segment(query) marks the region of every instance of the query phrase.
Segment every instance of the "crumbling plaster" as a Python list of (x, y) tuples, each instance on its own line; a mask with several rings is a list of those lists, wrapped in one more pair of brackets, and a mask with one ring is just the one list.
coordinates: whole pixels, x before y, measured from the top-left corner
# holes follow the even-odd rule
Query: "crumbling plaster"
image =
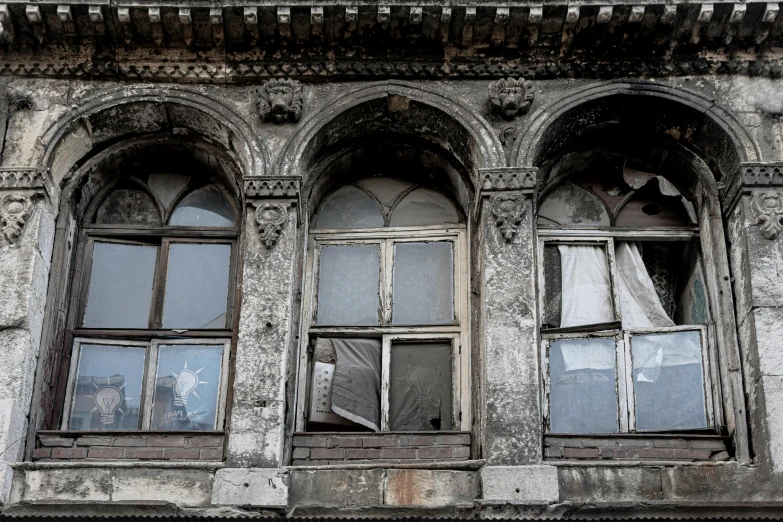
[[(540, 476), (549, 493), (535, 500), (546, 510), (559, 503), (739, 501), (751, 500), (780, 501), (783, 481), (783, 372), (776, 348), (782, 335), (783, 284), (780, 280), (783, 239), (762, 238), (746, 194), (728, 218), (730, 260), (755, 462), (751, 465), (724, 464), (682, 465), (576, 465), (542, 466), (534, 242), (535, 186), (518, 193), (525, 211), (511, 241), (504, 240), (480, 190), (472, 201), (478, 222), (474, 248), (478, 289), (474, 352), (479, 363), (477, 434), (486, 470), (286, 470), (286, 436), (290, 435), (295, 375), (291, 354), (298, 345), (297, 336), (306, 202), (287, 200), (288, 217), (275, 247), (262, 244), (252, 205), (245, 208), (239, 328), (233, 370), (233, 398), (229, 408), (227, 468), (125, 466), (55, 467), (15, 464), (13, 475), (9, 463), (23, 461), (27, 416), (32, 407), (33, 377), (41, 333), (54, 231), (53, 205), (41, 199), (18, 245), (0, 245), (0, 366), (4, 380), (0, 381), (0, 441), (7, 449), (0, 464), (0, 503), (21, 512), (49, 504), (130, 502), (169, 509), (171, 500), (183, 510), (190, 505), (214, 514), (238, 505), (258, 510), (371, 509), (386, 505), (438, 508), (465, 505), (481, 511), (474, 498), (497, 499), (499, 490), (486, 490), (492, 479), (505, 486), (504, 476), (517, 477), (521, 486), (500, 497), (515, 501), (530, 500), (531, 478)], [(461, 159), (471, 154), (470, 177), (477, 190), (478, 169), (531, 166), (553, 121), (592, 90), (626, 89), (628, 84), (678, 100), (699, 99), (696, 110), (723, 123), (742, 161), (783, 161), (783, 147), (772, 130), (780, 126), (780, 81), (742, 77), (688, 77), (652, 82), (592, 82), (584, 80), (534, 81), (536, 96), (530, 113), (510, 123), (489, 113), (485, 81), (424, 82), (326, 83), (305, 85), (305, 114), (298, 124), (263, 123), (255, 112), (250, 86), (175, 86), (51, 80), (12, 80), (9, 87), (30, 93), (35, 109), (14, 113), (9, 123), (2, 166), (45, 166), (59, 184), (97, 150), (117, 140), (149, 133), (191, 133), (227, 150), (245, 176), (306, 176), (312, 138), (337, 114), (368, 100), (401, 95), (450, 115), (432, 124), (462, 126), (463, 143), (438, 142)], [(459, 136), (439, 129), (418, 128), (424, 136)], [(423, 487), (424, 500), (413, 494)]]

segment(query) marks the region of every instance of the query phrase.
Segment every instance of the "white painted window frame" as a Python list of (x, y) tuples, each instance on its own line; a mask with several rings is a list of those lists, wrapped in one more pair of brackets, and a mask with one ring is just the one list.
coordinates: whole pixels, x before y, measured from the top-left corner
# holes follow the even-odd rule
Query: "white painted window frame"
[(79, 360), (82, 345), (103, 345), (127, 347), (145, 348), (145, 354), (142, 384), (142, 395), (140, 403), (140, 431), (146, 431), (150, 430), (155, 387), (154, 383), (157, 370), (159, 347), (173, 345), (196, 345), (223, 346), (223, 352), (221, 357), (220, 380), (218, 391), (218, 396), (216, 422), (213, 430), (220, 431), (225, 421), (229, 363), (231, 340), (216, 338), (180, 339), (154, 339), (150, 341), (129, 341), (114, 339), (98, 339), (79, 337), (74, 339), (73, 344), (71, 363), (67, 388), (61, 430), (69, 430), (70, 416), (73, 404)]
[[(633, 335), (682, 331), (699, 331), (701, 343), (704, 400), (708, 429), (717, 430), (718, 424), (716, 420), (721, 411), (717, 358), (712, 321), (707, 325), (681, 325), (661, 328), (625, 329), (581, 333), (577, 332), (558, 333), (540, 329), (541, 321), (539, 317), (539, 328), (541, 341), (542, 387), (542, 409), (544, 413), (545, 431), (550, 433), (551, 417), (549, 396), (551, 388), (549, 372), (549, 350), (553, 341), (565, 339), (615, 338), (616, 360), (616, 385), (618, 401), (618, 422), (620, 433), (636, 433), (635, 402), (635, 393), (632, 376), (633, 370), (630, 339)], [(616, 322), (621, 320), (617, 282), (615, 252), (615, 241), (637, 240), (642, 241), (687, 241), (698, 237), (697, 227), (681, 228), (620, 229), (613, 227), (596, 227), (564, 228), (540, 227), (538, 231), (537, 255), (539, 288), (539, 316), (545, 308), (546, 291), (544, 269), (544, 248), (548, 244), (604, 245), (607, 256)]]
[[(470, 332), (470, 317), (468, 309), (469, 267), (469, 251), (467, 245), (467, 229), (464, 224), (415, 227), (395, 227), (354, 230), (314, 230), (309, 233), (301, 329), (300, 333), (297, 396), (296, 431), (305, 431), (306, 427), (313, 363), (310, 356), (309, 343), (314, 337), (369, 337), (381, 339), (383, 348), (382, 380), (389, 378), (390, 347), (393, 340), (451, 340), (455, 355), (452, 380), (454, 387), (453, 430), (468, 431), (471, 425), (470, 354), (469, 344)], [(391, 325), (393, 268), (393, 246), (396, 242), (425, 242), (447, 241), (453, 243), (454, 309), (454, 323), (441, 325)], [(357, 244), (379, 244), (379, 309), (380, 324), (376, 326), (322, 326), (316, 324), (320, 247), (331, 245), (352, 245)], [(382, 395), (382, 431), (388, 431), (388, 388), (384, 388)], [(383, 386), (388, 387), (387, 379)]]

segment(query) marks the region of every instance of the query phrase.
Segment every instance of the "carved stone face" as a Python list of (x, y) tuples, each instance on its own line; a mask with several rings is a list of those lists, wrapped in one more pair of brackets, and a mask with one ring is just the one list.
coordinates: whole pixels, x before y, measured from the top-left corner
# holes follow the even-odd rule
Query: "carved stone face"
[(499, 98), (502, 112), (505, 117), (512, 117), (516, 115), (522, 104), (524, 97), (524, 88), (520, 87), (506, 87), (499, 92)]
[(269, 92), (268, 102), (274, 119), (285, 119), (293, 100), (293, 92), (291, 89), (284, 86), (279, 86), (272, 88)]

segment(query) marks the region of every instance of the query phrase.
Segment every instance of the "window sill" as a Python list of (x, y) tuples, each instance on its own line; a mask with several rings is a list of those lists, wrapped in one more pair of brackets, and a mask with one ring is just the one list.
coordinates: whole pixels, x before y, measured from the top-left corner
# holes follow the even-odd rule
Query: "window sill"
[(482, 459), (474, 460), (425, 462), (402, 462), (396, 463), (380, 461), (362, 462), (347, 462), (343, 464), (317, 465), (300, 465), (290, 466), (286, 469), (293, 470), (342, 470), (385, 469), (415, 469), (438, 470), (458, 470), (475, 471), (479, 470), (486, 465), (486, 460)]
[(219, 469), (225, 467), (225, 463), (217, 461), (155, 461), (107, 460), (103, 461), (97, 460), (72, 460), (56, 461), (50, 460), (48, 461), (33, 461), (11, 463), (10, 466), (14, 469), (29, 471), (49, 469), (104, 468), (102, 469), (147, 468), (172, 469)]
[(731, 452), (731, 437), (709, 434), (624, 434), (592, 435), (548, 434), (544, 438), (544, 454), (546, 462), (554, 464), (564, 461), (575, 462), (588, 461), (592, 464), (604, 462), (611, 463), (628, 461), (637, 462), (664, 462), (685, 463), (694, 461), (701, 463), (712, 462), (721, 463), (729, 460)]

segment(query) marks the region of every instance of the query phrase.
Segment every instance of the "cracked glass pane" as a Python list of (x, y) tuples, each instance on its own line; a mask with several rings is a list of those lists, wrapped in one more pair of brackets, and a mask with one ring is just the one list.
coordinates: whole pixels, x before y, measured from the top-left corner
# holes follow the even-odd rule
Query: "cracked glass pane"
[(231, 245), (226, 244), (190, 243), (175, 243), (170, 245), (162, 324), (162, 328), (191, 329), (226, 329), (226, 316), (228, 292)]
[(212, 430), (216, 427), (223, 349), (222, 345), (209, 346), (201, 345), (160, 345), (159, 350), (154, 393), (152, 418), (150, 430)]
[(224, 194), (214, 186), (206, 186), (192, 192), (183, 198), (176, 206), (169, 220), (169, 224), (174, 225), (210, 227), (228, 227), (233, 226), (235, 218), (233, 209)]
[(87, 328), (148, 328), (154, 276), (158, 248), (154, 246), (95, 242), (94, 247), (87, 303), (82, 325)]
[(345, 326), (375, 325), (379, 323), (378, 313), (379, 305), (379, 245), (336, 245), (322, 247), (320, 253), (320, 262), (318, 292), (317, 325)]
[(389, 403), (390, 431), (428, 431), (451, 430), (453, 426), (452, 401), (452, 347), (450, 342), (392, 343), (391, 354)]
[(633, 377), (637, 431), (665, 431), (708, 428), (705, 402), (701, 344), (699, 331), (684, 331), (658, 334), (635, 335), (631, 337), (631, 352), (633, 363)]
[(109, 345), (83, 344), (80, 349), (78, 365), (69, 420), (69, 430), (140, 430), (139, 420), (146, 349), (142, 347), (129, 347)]
[(450, 324), (454, 319), (453, 246), (451, 242), (398, 242), (394, 246), (392, 325)]
[(618, 417), (618, 402), (616, 384), (615, 355), (615, 339), (577, 339), (555, 341), (551, 343), (549, 355), (550, 391), (550, 433), (615, 433), (619, 432)]

